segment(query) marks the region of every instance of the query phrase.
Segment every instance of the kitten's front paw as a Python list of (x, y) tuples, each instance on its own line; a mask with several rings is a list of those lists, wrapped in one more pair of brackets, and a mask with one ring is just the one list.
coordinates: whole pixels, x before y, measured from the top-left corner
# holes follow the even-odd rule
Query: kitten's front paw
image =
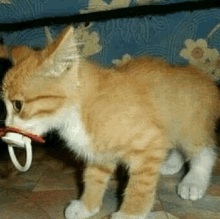
[(70, 205), (66, 208), (65, 213), (65, 215), (66, 219), (85, 219), (90, 217), (96, 214), (99, 210), (99, 208), (95, 209), (91, 212), (88, 211), (81, 201), (75, 200), (73, 201), (72, 201)]
[(129, 216), (120, 212), (116, 212), (112, 214), (111, 219), (143, 219), (146, 217), (142, 216)]

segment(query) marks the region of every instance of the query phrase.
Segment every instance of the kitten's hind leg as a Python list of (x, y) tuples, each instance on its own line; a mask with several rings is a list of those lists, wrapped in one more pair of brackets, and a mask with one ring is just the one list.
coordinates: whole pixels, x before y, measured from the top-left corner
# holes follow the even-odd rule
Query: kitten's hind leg
[(216, 157), (214, 150), (215, 149), (209, 148), (203, 148), (191, 161), (190, 166), (190, 170), (179, 185), (178, 188), (178, 194), (184, 199), (196, 200), (202, 198), (205, 193), (209, 183), (211, 177), (212, 169), (215, 163)]
[(169, 155), (168, 158), (162, 166), (160, 170), (161, 174), (166, 175), (172, 175), (178, 172), (179, 172), (182, 167), (184, 163), (184, 159), (182, 155), (178, 150), (174, 149), (173, 149)]

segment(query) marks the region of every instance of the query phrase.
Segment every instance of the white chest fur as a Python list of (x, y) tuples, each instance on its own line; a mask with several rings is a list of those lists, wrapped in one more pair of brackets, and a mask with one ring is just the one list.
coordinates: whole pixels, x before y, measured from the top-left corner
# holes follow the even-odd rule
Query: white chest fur
[(76, 110), (77, 109), (71, 109), (71, 112), (67, 111), (63, 114), (64, 118), (62, 118), (63, 121), (65, 117), (64, 126), (61, 127), (60, 133), (67, 143), (68, 148), (69, 148), (74, 151), (78, 154), (82, 156), (91, 161), (94, 160), (94, 154), (93, 150), (89, 147), (90, 140), (84, 128), (79, 114)]

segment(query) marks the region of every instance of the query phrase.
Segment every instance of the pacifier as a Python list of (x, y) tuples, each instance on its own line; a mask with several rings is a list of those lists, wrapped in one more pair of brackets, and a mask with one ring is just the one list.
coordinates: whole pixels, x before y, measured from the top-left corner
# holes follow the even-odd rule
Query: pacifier
[[(12, 162), (17, 169), (22, 172), (25, 172), (30, 169), (32, 162), (32, 150), (31, 141), (39, 142), (40, 143), (44, 143), (45, 141), (40, 137), (36, 135), (34, 135), (30, 133), (25, 133), (21, 130), (15, 128), (7, 127), (5, 128), (0, 128), (0, 137), (2, 137), (2, 140), (8, 144), (8, 148), (10, 157), (12, 161)], [(14, 150), (14, 147), (21, 148), (26, 150), (26, 162), (24, 166), (21, 166), (19, 162), (16, 157)]]

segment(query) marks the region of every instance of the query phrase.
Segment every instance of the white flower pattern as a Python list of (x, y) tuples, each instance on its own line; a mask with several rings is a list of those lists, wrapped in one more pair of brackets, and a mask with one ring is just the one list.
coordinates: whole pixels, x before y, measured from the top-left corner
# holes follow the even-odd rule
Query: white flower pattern
[(128, 62), (128, 61), (132, 59), (130, 55), (128, 54), (126, 54), (122, 56), (122, 59), (113, 59), (112, 62), (116, 67), (122, 66), (123, 65)]
[(109, 4), (102, 0), (89, 0), (88, 5), (88, 9), (86, 10), (80, 10), (80, 13), (85, 13), (99, 11), (104, 11), (114, 9), (120, 8), (124, 8), (129, 6), (131, 2), (131, 0), (112, 0), (111, 4), (110, 2)]
[(76, 34), (79, 42), (82, 43), (81, 50), (81, 54), (84, 56), (89, 56), (98, 53), (102, 50), (102, 45), (99, 43), (100, 39), (99, 33), (95, 31), (89, 31), (89, 29), (92, 25), (92, 24), (87, 27), (86, 28), (84, 24), (81, 24), (76, 30)]
[(180, 53), (180, 56), (188, 60), (189, 62), (190, 63), (195, 65), (200, 62), (205, 62), (205, 60), (210, 59), (216, 58), (219, 54), (217, 49), (212, 49), (208, 48), (207, 41), (203, 39), (199, 39), (195, 41), (191, 39), (187, 39), (186, 41), (185, 39), (185, 44), (186, 48), (182, 49)]
[(186, 41), (185, 39), (185, 44), (186, 48), (183, 48), (180, 52), (180, 56), (184, 58), (189, 61), (189, 63), (200, 69), (206, 74), (213, 80), (218, 80), (220, 76), (220, 60), (219, 53), (217, 49), (212, 49), (208, 48), (207, 40), (203, 39), (199, 39), (195, 41), (191, 39), (187, 39)]

